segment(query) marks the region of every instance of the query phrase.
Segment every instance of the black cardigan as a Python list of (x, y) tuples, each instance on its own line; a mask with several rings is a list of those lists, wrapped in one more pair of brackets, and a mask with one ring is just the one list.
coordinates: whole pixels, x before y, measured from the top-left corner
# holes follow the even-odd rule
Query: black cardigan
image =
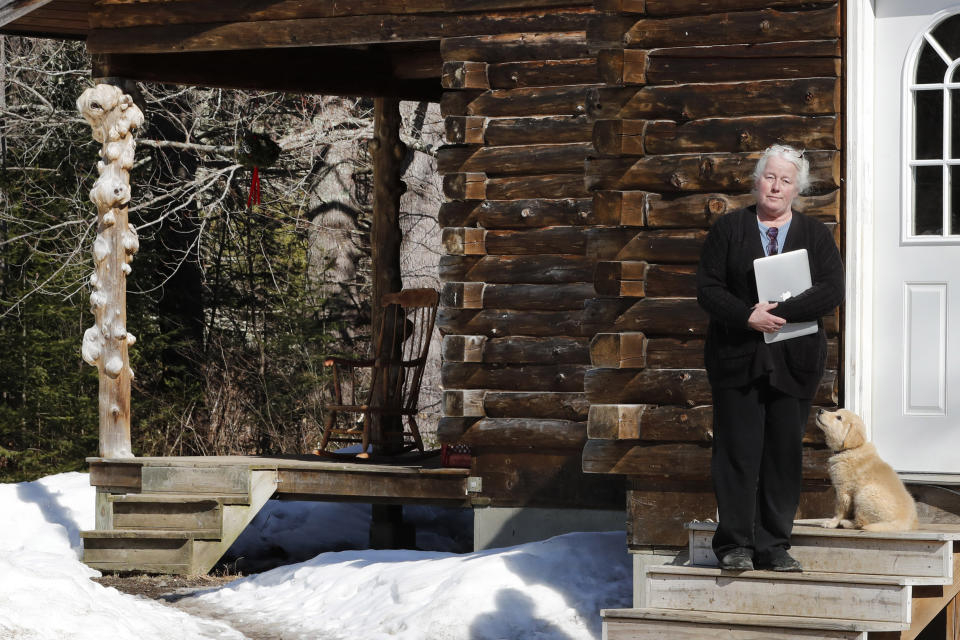
[(810, 289), (779, 304), (771, 313), (791, 322), (818, 320), (819, 329), (817, 333), (770, 344), (765, 343), (762, 333), (749, 328), (747, 324), (753, 306), (758, 300), (752, 261), (765, 255), (757, 223), (756, 209), (752, 206), (723, 215), (711, 228), (704, 245), (697, 273), (698, 302), (710, 317), (705, 349), (705, 362), (711, 386), (725, 388), (742, 386), (763, 375), (768, 375), (772, 386), (799, 398), (813, 398), (825, 368), (826, 356), (826, 339), (821, 318), (842, 303), (844, 298), (844, 279), (842, 262), (831, 231), (818, 220), (793, 212), (783, 252), (804, 248), (808, 251), (812, 283)]

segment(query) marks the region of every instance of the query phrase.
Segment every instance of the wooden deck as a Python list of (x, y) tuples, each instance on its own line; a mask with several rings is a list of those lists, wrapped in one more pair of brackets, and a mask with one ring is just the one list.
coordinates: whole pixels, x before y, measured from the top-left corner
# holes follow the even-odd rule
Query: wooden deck
[[(136, 571), (158, 573), (200, 574), (209, 571), (269, 499), (367, 502), (377, 505), (427, 504), (468, 507), (484, 499), (476, 497), (480, 478), (471, 478), (469, 470), (431, 466), (438, 459), (398, 459), (388, 464), (330, 460), (314, 456), (262, 457), (227, 456), (223, 457), (89, 458), (91, 484), (96, 487), (96, 529), (80, 533), (84, 540), (83, 562), (94, 568), (106, 571)], [(401, 518), (399, 522), (372, 523), (371, 540), (377, 530), (378, 540), (389, 538), (404, 528), (398, 507), (386, 506)]]
[(368, 502), (387, 504), (434, 504), (452, 506), (472, 506), (477, 494), (467, 491), (469, 469), (439, 467), (435, 459), (411, 461), (400, 458), (391, 463), (362, 463), (332, 460), (315, 456), (258, 457), (254, 456), (201, 456), (195, 457), (152, 457), (113, 459), (96, 457), (88, 458), (91, 484), (106, 491), (136, 493), (144, 490), (146, 482), (150, 490), (172, 493), (208, 494), (245, 493), (245, 480), (250, 471), (276, 471), (276, 489), (273, 499)]

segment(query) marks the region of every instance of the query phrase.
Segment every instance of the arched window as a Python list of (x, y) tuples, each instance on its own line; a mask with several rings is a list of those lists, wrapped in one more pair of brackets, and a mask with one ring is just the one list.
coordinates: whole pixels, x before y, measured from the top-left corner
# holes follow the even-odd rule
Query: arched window
[(936, 241), (960, 241), (960, 14), (955, 14), (940, 19), (924, 33), (912, 52), (912, 58), (906, 67), (906, 81), (908, 88), (908, 112), (912, 117), (905, 141), (905, 156), (908, 161), (908, 170), (905, 177), (904, 240), (913, 242)]

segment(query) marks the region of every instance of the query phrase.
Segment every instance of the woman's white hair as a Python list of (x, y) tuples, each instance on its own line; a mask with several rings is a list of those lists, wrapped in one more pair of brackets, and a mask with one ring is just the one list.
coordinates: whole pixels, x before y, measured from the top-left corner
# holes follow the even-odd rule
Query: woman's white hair
[(810, 185), (809, 170), (809, 162), (804, 156), (804, 152), (788, 145), (775, 144), (765, 149), (756, 166), (753, 175), (755, 185), (761, 178), (765, 170), (767, 162), (771, 157), (779, 157), (793, 164), (797, 169), (797, 182), (798, 194), (804, 193)]

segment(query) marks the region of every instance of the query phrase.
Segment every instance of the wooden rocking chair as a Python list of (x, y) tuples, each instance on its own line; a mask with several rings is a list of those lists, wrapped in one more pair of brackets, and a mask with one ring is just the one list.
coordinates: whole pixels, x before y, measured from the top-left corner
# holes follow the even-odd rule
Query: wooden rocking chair
[[(374, 344), (374, 358), (362, 360), (333, 357), (326, 358), (323, 365), (332, 367), (333, 387), (333, 402), (327, 405), (323, 437), (318, 450), (320, 454), (336, 455), (326, 449), (330, 443), (361, 443), (361, 451), (356, 458), (368, 458), (370, 444), (381, 446), (384, 454), (396, 454), (418, 449), (421, 453), (424, 449), (416, 418), (420, 388), (436, 318), (439, 296), (435, 289), (406, 289), (384, 296), (382, 319)], [(405, 416), (409, 430), (403, 430), (402, 421)]]

